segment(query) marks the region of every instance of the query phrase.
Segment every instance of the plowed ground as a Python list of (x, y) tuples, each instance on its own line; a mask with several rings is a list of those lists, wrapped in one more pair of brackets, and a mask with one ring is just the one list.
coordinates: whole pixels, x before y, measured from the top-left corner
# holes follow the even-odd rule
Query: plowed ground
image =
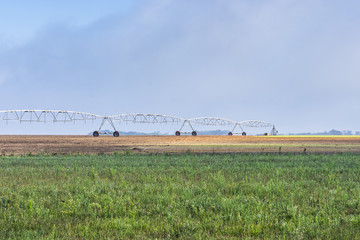
[(255, 152), (262, 153), (295, 152), (293, 153), (314, 152), (328, 153), (341, 152), (356, 152), (360, 153), (360, 137), (352, 136), (347, 137), (343, 136), (338, 137), (332, 136), (301, 137), (287, 136), (198, 136), (121, 136), (117, 138), (110, 136), (101, 136), (97, 138), (90, 136), (30, 136), (4, 135), (0, 137), (0, 155), (7, 155), (46, 154), (99, 154), (130, 153), (134, 152), (143, 153), (179, 153), (183, 152), (206, 153), (251, 153)]

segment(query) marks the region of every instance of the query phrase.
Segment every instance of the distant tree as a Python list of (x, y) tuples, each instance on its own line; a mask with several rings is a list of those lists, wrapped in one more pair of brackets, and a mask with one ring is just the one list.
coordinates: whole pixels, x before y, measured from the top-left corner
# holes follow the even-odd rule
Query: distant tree
[(343, 135), (352, 135), (352, 131), (350, 130), (343, 130)]
[(329, 135), (342, 135), (343, 133), (342, 132), (338, 130), (333, 129), (329, 131), (328, 134)]

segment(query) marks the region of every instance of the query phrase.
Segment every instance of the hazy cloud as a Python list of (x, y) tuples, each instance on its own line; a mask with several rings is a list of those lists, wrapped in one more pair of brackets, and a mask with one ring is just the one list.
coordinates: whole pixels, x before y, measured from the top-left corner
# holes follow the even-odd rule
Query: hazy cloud
[(358, 100), (360, 70), (357, 65), (360, 59), (360, 45), (359, 18), (354, 10), (359, 4), (354, 1), (339, 3), (335, 1), (229, 1), (211, 0), (207, 1), (157, 1), (145, 2), (128, 15), (113, 15), (83, 27), (52, 25), (45, 28), (28, 44), (0, 53), (0, 68), (1, 98), (6, 99), (14, 90), (22, 92), (22, 98), (8, 103), (14, 107), (31, 106), (57, 107), (109, 114), (125, 112), (158, 112), (189, 117), (204, 115), (219, 116), (236, 120), (261, 119), (274, 122), (289, 132), (312, 130), (326, 130), (330, 127), (346, 127), (356, 129), (359, 107), (355, 104)]

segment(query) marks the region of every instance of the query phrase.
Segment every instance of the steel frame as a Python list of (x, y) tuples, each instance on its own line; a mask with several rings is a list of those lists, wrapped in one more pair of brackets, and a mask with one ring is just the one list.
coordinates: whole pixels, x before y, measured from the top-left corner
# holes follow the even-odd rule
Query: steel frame
[[(184, 120), (182, 125), (180, 129), (177, 131), (176, 131), (175, 135), (180, 136), (178, 135), (185, 134), (190, 134), (194, 136), (197, 136), (197, 131), (195, 130), (194, 129), (192, 125), (197, 125), (216, 126), (229, 126), (235, 124), (237, 124), (233, 121), (228, 119), (212, 117), (196, 117), (198, 118), (193, 118)], [(191, 129), (193, 131), (189, 132), (186, 132), (182, 131), (185, 125), (188, 125)]]
[[(238, 122), (228, 119), (213, 117), (201, 117), (186, 119), (174, 116), (161, 114), (139, 113), (130, 113), (105, 116), (84, 112), (61, 110), (4, 110), (0, 112), (3, 115), (2, 120), (9, 121), (30, 122), (28, 123), (37, 122), (64, 122), (62, 123), (81, 121), (90, 121), (101, 120), (101, 124), (97, 131), (94, 131), (94, 137), (96, 132), (98, 137), (103, 126), (108, 122), (114, 131), (114, 136), (119, 136), (119, 133), (116, 129), (115, 122), (123, 123), (142, 124), (166, 124), (170, 123), (175, 124), (182, 124), (180, 128), (175, 134), (179, 136), (182, 133), (186, 134), (190, 133), (196, 137), (197, 133), (193, 126), (194, 125), (217, 126), (233, 126), (229, 135), (238, 134), (246, 134), (243, 127), (259, 127), (264, 128), (273, 126), (273, 128), (270, 133), (273, 135), (277, 134), (274, 124), (268, 122), (256, 120), (249, 120)], [(185, 132), (181, 131), (187, 126), (190, 126), (191, 132)], [(241, 128), (242, 133), (238, 133), (234, 130)]]
[[(197, 134), (197, 133), (194, 129), (191, 123), (191, 120), (184, 120), (182, 125), (180, 129), (177, 131), (175, 133), (176, 136), (180, 136), (182, 134), (192, 134), (194, 136), (198, 135)], [(190, 127), (192, 131), (191, 132), (187, 131), (182, 131), (183, 129), (186, 125)]]
[(36, 122), (46, 122), (50, 121), (55, 122), (92, 121), (93, 121), (99, 118), (103, 118), (103, 116), (89, 113), (72, 111), (60, 110), (6, 110), (0, 111), (3, 115), (2, 120), (8, 121), (31, 122), (29, 123)]
[[(230, 132), (229, 131), (228, 135), (238, 135), (240, 134), (244, 136), (246, 135), (246, 133), (242, 127), (243, 126), (239, 123), (237, 121), (234, 125), (234, 126)], [(234, 131), (237, 129), (235, 128), (239, 128), (241, 129), (241, 133)]]
[(242, 126), (251, 127), (264, 127), (262, 128), (268, 127), (272, 127), (273, 125), (273, 124), (268, 122), (256, 120), (244, 120), (246, 121), (242, 121), (238, 123), (242, 125)]
[[(270, 132), (271, 135), (277, 135), (278, 131), (276, 130), (275, 125), (269, 122), (262, 121), (256, 120), (246, 120), (244, 121), (238, 122), (238, 124), (243, 132), (242, 134), (244, 135), (244, 132), (246, 136), (246, 132), (244, 131), (244, 127), (248, 127), (252, 128), (256, 127), (257, 128), (265, 128), (272, 127), (272, 129)], [(269, 133), (265, 133), (265, 135), (269, 135)], [(235, 128), (236, 127), (234, 127), (233, 132)], [(235, 133), (233, 134), (237, 134), (239, 133)]]
[(220, 125), (231, 125), (235, 124), (235, 122), (231, 120), (221, 118), (211, 117), (197, 117), (199, 118), (194, 118), (187, 120), (195, 124), (204, 125), (211, 125), (215, 126)]
[(113, 120), (112, 121), (126, 122), (135, 123), (144, 123), (161, 124), (174, 123), (178, 123), (184, 120), (184, 119), (175, 116), (159, 114), (154, 114), (134, 113), (126, 113), (128, 114), (123, 114), (113, 115), (108, 117), (108, 118)]

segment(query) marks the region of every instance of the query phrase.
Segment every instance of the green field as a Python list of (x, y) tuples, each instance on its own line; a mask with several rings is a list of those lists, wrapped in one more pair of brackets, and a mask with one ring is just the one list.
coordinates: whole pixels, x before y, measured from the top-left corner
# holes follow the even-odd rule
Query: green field
[(346, 154), (323, 155), (315, 154), (272, 154), (197, 155), (193, 154), (173, 155), (127, 155), (94, 156), (36, 156), (0, 157), (0, 239), (132, 239), (136, 238), (185, 239), (264, 239), (360, 239), (360, 154)]

